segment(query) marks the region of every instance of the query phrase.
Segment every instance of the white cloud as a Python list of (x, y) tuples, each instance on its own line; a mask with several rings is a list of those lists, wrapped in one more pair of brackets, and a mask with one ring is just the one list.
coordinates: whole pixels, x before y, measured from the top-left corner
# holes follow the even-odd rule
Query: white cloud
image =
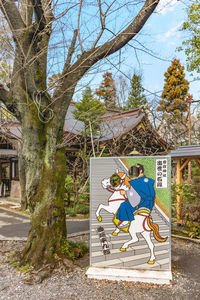
[(160, 42), (165, 42), (170, 39), (170, 43), (172, 43), (172, 44), (176, 42), (180, 37), (180, 32), (179, 30), (182, 24), (182, 22), (181, 22), (175, 26), (171, 28), (166, 32), (162, 34), (159, 34), (157, 37)]
[(157, 8), (157, 12), (164, 15), (165, 14), (169, 11), (175, 10), (174, 9), (176, 5), (177, 5), (179, 0), (161, 0)]

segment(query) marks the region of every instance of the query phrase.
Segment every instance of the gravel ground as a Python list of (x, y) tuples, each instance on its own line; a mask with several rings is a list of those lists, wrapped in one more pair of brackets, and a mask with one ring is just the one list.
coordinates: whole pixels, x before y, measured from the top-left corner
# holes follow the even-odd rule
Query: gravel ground
[[(10, 251), (14, 249), (20, 249), (24, 246), (24, 242), (4, 241), (0, 241), (0, 299), (5, 300), (11, 299), (16, 300), (25, 300), (29, 299), (34, 300), (59, 300), (63, 299), (78, 300), (97, 300), (101, 299), (118, 300), (148, 299), (148, 300), (155, 299), (175, 299), (187, 300), (200, 299), (200, 244), (196, 244), (177, 239), (173, 239), (172, 254), (173, 278), (172, 284), (168, 286), (167, 285), (161, 286), (153, 284), (121, 282), (114, 282), (103, 280), (99, 281), (88, 279), (85, 275), (86, 268), (89, 264), (89, 259), (88, 255), (79, 261), (78, 265), (73, 271), (69, 272), (55, 273), (52, 277), (45, 280), (41, 284), (29, 285), (24, 283), (24, 275), (15, 270), (14, 268), (3, 262)], [(88, 242), (88, 235), (81, 236), (71, 239)]]

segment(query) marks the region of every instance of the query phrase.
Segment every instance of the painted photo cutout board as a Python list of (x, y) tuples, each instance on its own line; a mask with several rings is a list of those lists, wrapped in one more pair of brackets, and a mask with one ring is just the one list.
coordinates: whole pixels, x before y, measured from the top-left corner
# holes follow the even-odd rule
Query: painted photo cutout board
[(113, 270), (121, 270), (158, 271), (151, 274), (171, 274), (171, 244), (170, 211), (170, 197), (171, 189), (170, 184), (171, 162), (169, 156), (154, 156), (150, 157), (100, 158), (92, 158), (90, 168), (90, 199), (91, 203), (90, 212), (90, 266), (97, 270), (106, 269)]

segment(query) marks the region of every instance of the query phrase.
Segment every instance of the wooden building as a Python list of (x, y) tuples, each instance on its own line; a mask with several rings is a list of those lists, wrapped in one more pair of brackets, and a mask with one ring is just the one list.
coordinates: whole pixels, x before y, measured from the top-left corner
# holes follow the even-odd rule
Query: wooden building
[[(149, 121), (147, 113), (141, 108), (137, 108), (129, 111), (118, 111), (120, 110), (107, 109), (106, 113), (101, 118), (101, 128), (97, 137), (92, 135), (87, 137), (87, 146), (89, 155), (123, 156), (130, 155), (134, 149), (141, 155), (154, 155), (165, 154), (168, 150), (168, 145), (158, 134), (154, 129)], [(9, 195), (14, 198), (18, 198), (20, 194), (18, 162), (18, 144), (17, 140), (21, 138), (20, 123), (11, 121), (7, 125), (13, 137), (7, 139), (3, 133), (0, 144), (0, 159), (1, 164), (0, 171), (0, 177), (6, 186), (6, 191), (3, 195)], [(68, 170), (73, 169), (76, 160), (78, 165), (77, 154), (83, 147), (84, 143), (84, 139), (80, 132), (84, 130), (84, 126), (83, 122), (76, 120), (73, 115), (75, 108), (74, 104), (72, 102), (65, 117), (63, 145), (59, 147), (66, 147), (67, 163)]]
[(19, 181), (19, 177), (18, 158), (18, 154), (12, 143), (9, 142), (5, 137), (0, 135), (0, 197), (6, 196), (10, 195), (11, 187), (11, 182), (14, 186), (14, 181)]

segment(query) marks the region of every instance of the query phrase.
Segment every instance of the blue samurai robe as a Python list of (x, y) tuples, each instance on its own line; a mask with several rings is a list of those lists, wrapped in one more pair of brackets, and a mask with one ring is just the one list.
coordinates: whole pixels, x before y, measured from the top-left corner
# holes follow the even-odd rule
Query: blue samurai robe
[(133, 214), (135, 211), (143, 208), (148, 210), (151, 212), (155, 202), (154, 180), (143, 176), (142, 177), (129, 181), (129, 182), (133, 188), (138, 193), (141, 198), (140, 202), (136, 207), (132, 207), (129, 201), (126, 201), (120, 205), (118, 212), (116, 217), (121, 221), (132, 221), (134, 220), (134, 216)]

